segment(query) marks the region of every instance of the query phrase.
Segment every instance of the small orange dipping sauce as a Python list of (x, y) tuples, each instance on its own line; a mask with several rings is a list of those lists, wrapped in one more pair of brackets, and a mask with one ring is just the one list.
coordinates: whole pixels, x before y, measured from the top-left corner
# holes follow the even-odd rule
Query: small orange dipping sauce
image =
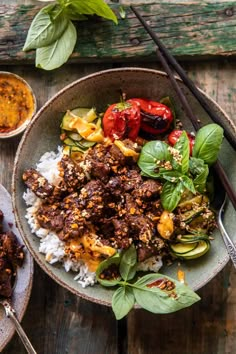
[(0, 75), (0, 133), (7, 133), (13, 131), (21, 126), (26, 120), (31, 118), (35, 110), (35, 101), (34, 96), (30, 88), (24, 80), (17, 76), (17, 75), (5, 72), (1, 72)]

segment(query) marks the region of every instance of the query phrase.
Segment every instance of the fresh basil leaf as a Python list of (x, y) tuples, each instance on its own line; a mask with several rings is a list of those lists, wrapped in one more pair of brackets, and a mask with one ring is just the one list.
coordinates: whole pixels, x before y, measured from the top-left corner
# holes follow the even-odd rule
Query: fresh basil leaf
[(46, 47), (38, 48), (36, 51), (36, 67), (41, 68), (47, 70), (51, 70), (55, 69), (59, 67), (67, 61), (69, 57), (72, 53), (77, 39), (77, 33), (75, 27), (71, 21), (69, 21), (69, 24), (65, 31), (60, 38), (50, 45)]
[(151, 177), (155, 178), (159, 177), (159, 168), (163, 162), (172, 160), (171, 159), (171, 155), (169, 151), (168, 150), (169, 145), (161, 141), (150, 141), (144, 145), (141, 151), (140, 156), (138, 161), (138, 165), (142, 171), (142, 172)]
[(81, 0), (73, 0), (73, 2), (67, 6), (67, 8), (72, 10), (73, 9), (75, 16), (76, 14), (91, 15), (96, 15), (112, 21), (117, 24), (118, 23), (117, 18), (115, 14), (107, 4), (102, 0), (85, 0), (87, 1)]
[(206, 166), (204, 161), (203, 160), (199, 158), (191, 157), (189, 163), (189, 169), (192, 175), (195, 176), (199, 175), (203, 170), (205, 166)]
[(195, 188), (198, 192), (203, 193), (206, 191), (206, 184), (209, 173), (209, 169), (207, 163), (206, 165), (202, 159), (195, 158), (193, 157), (191, 158), (190, 159), (190, 173), (191, 173), (193, 177), (193, 181)]
[[(59, 5), (56, 9), (54, 5), (49, 5), (40, 10), (35, 17), (32, 22), (29, 30), (27, 36), (25, 44), (22, 51), (27, 51), (32, 49), (44, 47), (50, 45), (61, 37), (63, 33), (66, 29), (68, 27), (69, 21), (61, 12)], [(50, 15), (47, 11), (53, 11), (55, 20), (51, 21)], [(58, 11), (58, 17), (54, 14)], [(53, 6), (53, 10), (52, 10), (52, 6)]]
[[(154, 313), (165, 314), (174, 312), (189, 306), (190, 306), (201, 299), (195, 292), (185, 285), (169, 277), (165, 276), (161, 274), (148, 274), (139, 279), (136, 283), (132, 284), (134, 294), (136, 302), (143, 308), (149, 311)], [(169, 291), (167, 285), (164, 290), (161, 290), (160, 285), (166, 285), (168, 280), (173, 285), (173, 289)]]
[(70, 20), (75, 21), (83, 21), (88, 20), (88, 17), (85, 15), (77, 13), (76, 9), (73, 4), (73, 3), (69, 6), (71, 7), (66, 7), (64, 11), (65, 14)]
[(193, 181), (192, 180), (192, 179), (185, 175), (180, 178), (180, 179), (183, 186), (194, 194), (196, 193), (196, 192)]
[[(174, 169), (181, 171), (184, 175), (185, 174), (188, 172), (189, 166), (189, 159), (190, 151), (189, 144), (189, 140), (185, 131), (183, 131), (180, 137), (176, 143), (173, 148), (177, 150), (179, 153), (179, 155), (175, 160), (175, 156), (173, 156), (172, 164), (173, 164)], [(180, 162), (179, 160), (180, 157)]]
[(114, 313), (117, 320), (119, 320), (126, 316), (133, 307), (135, 302), (135, 298), (133, 293), (133, 289), (127, 286), (123, 287), (123, 286), (117, 289), (114, 293), (112, 299), (112, 308)]
[(171, 182), (168, 181), (164, 184), (160, 198), (161, 196), (161, 202), (164, 209), (168, 211), (173, 211), (177, 206), (181, 198), (181, 195), (184, 189), (181, 182), (179, 182), (176, 184), (171, 183)]
[(136, 273), (137, 263), (137, 253), (134, 244), (132, 244), (128, 249), (124, 251), (121, 257), (120, 265), (119, 269), (121, 277), (126, 281), (129, 280), (133, 279)]
[(173, 170), (175, 171), (168, 171), (160, 169), (159, 175), (161, 179), (162, 178), (168, 181), (173, 183), (177, 183), (183, 176), (183, 174), (181, 172), (177, 171)]
[(103, 273), (103, 271), (107, 269), (111, 266), (114, 265), (118, 267), (120, 263), (121, 258), (119, 253), (117, 253), (113, 256), (108, 258), (99, 264), (99, 265), (96, 271), (96, 278), (99, 283), (104, 286), (110, 287), (113, 286), (118, 285), (121, 279), (120, 275), (118, 278), (109, 280), (107, 279), (100, 278), (101, 273)]
[(218, 154), (223, 138), (223, 129), (218, 125), (214, 123), (206, 125), (204, 127), (200, 128), (196, 135), (195, 142), (193, 149), (193, 157), (199, 158), (209, 165), (213, 164), (217, 159)]

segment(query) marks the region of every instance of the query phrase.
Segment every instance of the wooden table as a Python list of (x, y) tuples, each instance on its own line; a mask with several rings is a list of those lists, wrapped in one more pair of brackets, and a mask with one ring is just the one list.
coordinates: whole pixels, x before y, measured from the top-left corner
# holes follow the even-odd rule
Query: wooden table
[[(35, 264), (34, 280), (31, 298), (23, 320), (22, 324), (36, 350), (40, 354), (126, 354), (152, 354), (156, 353), (167, 354), (232, 354), (236, 352), (236, 272), (229, 263), (212, 281), (199, 291), (202, 300), (190, 308), (168, 315), (154, 315), (141, 310), (132, 311), (126, 320), (117, 322), (114, 317), (110, 308), (91, 303), (77, 297), (65, 290), (52, 280)], [(19, 74), (29, 82), (36, 94), (39, 108), (60, 89), (69, 83), (87, 74), (108, 68), (124, 66), (135, 66), (161, 69), (160, 64), (153, 62), (133, 59), (131, 63), (123, 59), (113, 64), (111, 60), (104, 63), (77, 63), (64, 66), (56, 71), (48, 72), (40, 71), (33, 66), (20, 63), (0, 66), (0, 70), (10, 71)], [(209, 60), (182, 60), (182, 65), (198, 85), (221, 105), (236, 124), (236, 62), (232, 59), (225, 57), (219, 59), (213, 57)], [(15, 153), (21, 136), (13, 139), (0, 141), (0, 182), (11, 192), (11, 178)], [(24, 354), (25, 350), (16, 334), (3, 353), (8, 354)]]

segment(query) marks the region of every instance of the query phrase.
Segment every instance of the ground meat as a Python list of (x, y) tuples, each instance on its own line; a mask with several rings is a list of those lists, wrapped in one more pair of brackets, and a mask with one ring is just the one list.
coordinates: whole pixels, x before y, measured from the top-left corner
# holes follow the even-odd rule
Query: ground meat
[(48, 182), (46, 178), (45, 178), (36, 170), (32, 168), (27, 170), (23, 173), (23, 179), (28, 188), (33, 191), (36, 195), (37, 196), (42, 199), (51, 199), (49, 198), (53, 195), (54, 187), (54, 186)]
[(113, 196), (120, 197), (121, 191), (123, 188), (122, 181), (120, 177), (118, 176), (113, 176), (115, 177), (111, 177), (105, 187), (109, 193)]
[(152, 179), (149, 179), (140, 184), (132, 191), (132, 195), (136, 197), (145, 201), (153, 199), (159, 197), (160, 194), (162, 189), (162, 185), (161, 183), (157, 181)]
[[(118, 249), (126, 249), (133, 243), (139, 248), (148, 248), (157, 237), (156, 226), (160, 210), (159, 195), (162, 187), (157, 181), (141, 176), (139, 167), (132, 156), (124, 156), (121, 150), (114, 144), (97, 144), (85, 153), (78, 165), (65, 155), (59, 164), (60, 174), (62, 179), (60, 199), (53, 201), (52, 197), (54, 193), (55, 187), (50, 185), (44, 178), (45, 185), (48, 189), (48, 197), (37, 213), (40, 226), (56, 231), (60, 239), (65, 240), (79, 238), (92, 229), (102, 243)], [(140, 145), (125, 139), (122, 143), (128, 148), (140, 152)], [(45, 197), (43, 193), (37, 193), (41, 198)], [(142, 253), (141, 258), (145, 257), (144, 251), (138, 251)], [(39, 188), (34, 188), (37, 192)], [(50, 198), (50, 207), (48, 201)], [(28, 183), (32, 187), (32, 183)]]
[(129, 192), (135, 189), (138, 189), (139, 187), (143, 182), (142, 178), (138, 170), (128, 170), (127, 173), (122, 176), (121, 177), (122, 182), (124, 187), (123, 187), (125, 192)]
[(41, 227), (58, 232), (63, 229), (64, 219), (63, 212), (59, 207), (58, 205), (54, 204), (50, 205), (46, 204), (44, 204), (37, 210), (36, 217)]
[(138, 205), (134, 199), (130, 194), (126, 193), (125, 196), (125, 207), (127, 215), (134, 215), (141, 214), (142, 212)]
[(150, 219), (143, 215), (139, 215), (135, 216), (130, 214), (127, 218), (131, 232), (133, 238), (141, 241), (147, 244), (148, 244), (155, 234), (155, 228), (154, 224)]
[(93, 180), (89, 182), (81, 189), (79, 196), (80, 202), (81, 207), (84, 209), (84, 216), (85, 218), (95, 222), (100, 218), (103, 214), (104, 209), (109, 200), (109, 195), (106, 191), (104, 184), (101, 181), (97, 180)]
[(111, 165), (124, 166), (126, 165), (126, 158), (121, 151), (116, 145), (112, 144), (111, 148), (110, 149), (109, 154), (107, 154), (107, 158), (110, 158), (109, 163), (110, 161)]
[(110, 170), (111, 170), (109, 165), (105, 163), (97, 161), (92, 160), (91, 163), (91, 176), (98, 179), (102, 180), (105, 184), (109, 179)]
[(10, 297), (12, 293), (12, 289), (14, 281), (14, 277), (13, 272), (11, 266), (11, 264), (7, 261), (6, 257), (4, 257), (0, 256), (0, 296), (6, 297), (6, 298)]
[(65, 189), (70, 193), (79, 189), (86, 181), (86, 176), (82, 168), (78, 165), (74, 163), (72, 159), (68, 156), (64, 155), (59, 164), (60, 177), (64, 180), (63, 181), (62, 189)]
[[(0, 240), (0, 295), (7, 298), (11, 296), (12, 292), (12, 288), (13, 288), (17, 270), (17, 267), (22, 265), (24, 259), (23, 246), (19, 245), (17, 239), (15, 235), (12, 231), (7, 232), (3, 232), (1, 229)], [(1, 211), (1, 217), (3, 222), (3, 214)]]
[(84, 234), (87, 227), (86, 226), (86, 221), (81, 211), (82, 210), (80, 210), (76, 208), (72, 208), (74, 209), (69, 209), (65, 212), (64, 221), (64, 225), (63, 230), (60, 231), (59, 236), (60, 240), (65, 240), (69, 238), (76, 238), (80, 237)]
[(129, 226), (126, 220), (125, 219), (121, 220), (116, 218), (113, 218), (112, 221), (114, 228), (114, 233), (116, 237), (117, 238), (121, 238), (130, 236), (129, 235)]
[(164, 249), (165, 248), (165, 244), (163, 240), (161, 239), (156, 238), (155, 243), (151, 243), (148, 245), (147, 245), (144, 243), (139, 243), (137, 250), (138, 261), (141, 262), (147, 259), (152, 256), (156, 255), (160, 255)]

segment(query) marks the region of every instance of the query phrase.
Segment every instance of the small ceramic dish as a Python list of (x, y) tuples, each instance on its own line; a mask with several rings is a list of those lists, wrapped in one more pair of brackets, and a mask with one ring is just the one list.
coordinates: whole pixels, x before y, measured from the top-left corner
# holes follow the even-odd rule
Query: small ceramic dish
[(23, 132), (35, 113), (36, 111), (36, 100), (32, 89), (26, 81), (18, 75), (8, 72), (1, 71), (0, 74), (0, 139), (4, 139), (12, 137), (17, 135)]
[[(84, 288), (74, 280), (75, 273), (65, 271), (62, 267), (49, 264), (45, 259), (45, 255), (39, 253), (39, 238), (31, 233), (30, 227), (25, 217), (27, 207), (22, 197), (26, 189), (22, 179), (23, 171), (34, 166), (46, 151), (57, 151), (57, 146), (61, 144), (60, 139), (60, 126), (62, 118), (66, 111), (78, 107), (95, 107), (102, 112), (107, 105), (119, 101), (120, 91), (125, 92), (128, 98), (135, 97), (144, 97), (157, 101), (164, 96), (170, 96), (176, 104), (176, 116), (181, 119), (186, 130), (192, 131), (192, 126), (182, 107), (166, 73), (154, 70), (139, 68), (122, 68), (103, 71), (87, 76), (72, 83), (59, 92), (44, 105), (37, 113), (29, 125), (22, 138), (16, 155), (12, 185), (13, 203), (17, 224), (27, 246), (35, 259), (43, 270), (54, 280), (73, 293), (91, 301), (110, 306), (113, 293), (112, 289), (103, 287), (98, 284)], [(186, 283), (196, 291), (208, 282), (225, 266), (229, 259), (228, 254), (218, 229), (216, 228), (213, 234), (214, 239), (210, 252), (203, 257), (186, 262), (182, 262), (181, 269), (186, 275)], [(236, 187), (236, 159), (235, 152), (224, 138), (219, 158), (234, 188)], [(179, 85), (184, 92), (194, 112), (204, 125), (212, 121), (183, 83), (179, 79)], [(236, 233), (235, 212), (230, 204), (225, 213), (225, 225), (234, 242), (236, 241)], [(203, 93), (211, 106), (232, 130), (236, 132), (235, 127), (226, 114), (210, 97)], [(170, 266), (161, 267), (160, 273), (176, 279), (179, 267), (178, 261)]]
[[(21, 321), (26, 310), (28, 302), (30, 297), (32, 285), (33, 277), (33, 259), (30, 254), (26, 247), (24, 247), (24, 251), (25, 257), (23, 265), (17, 269), (17, 274), (16, 281), (14, 286), (13, 293), (11, 300), (12, 306), (16, 312), (16, 314), (18, 321)], [(11, 197), (4, 187), (0, 183), (0, 209), (4, 213), (3, 226), (3, 230), (7, 231), (10, 230), (15, 234), (20, 244), (23, 244), (23, 241), (16, 226), (12, 209)], [(2, 305), (0, 305), (0, 353), (3, 349), (11, 339), (15, 331), (15, 326), (11, 319), (6, 317), (5, 311)]]

